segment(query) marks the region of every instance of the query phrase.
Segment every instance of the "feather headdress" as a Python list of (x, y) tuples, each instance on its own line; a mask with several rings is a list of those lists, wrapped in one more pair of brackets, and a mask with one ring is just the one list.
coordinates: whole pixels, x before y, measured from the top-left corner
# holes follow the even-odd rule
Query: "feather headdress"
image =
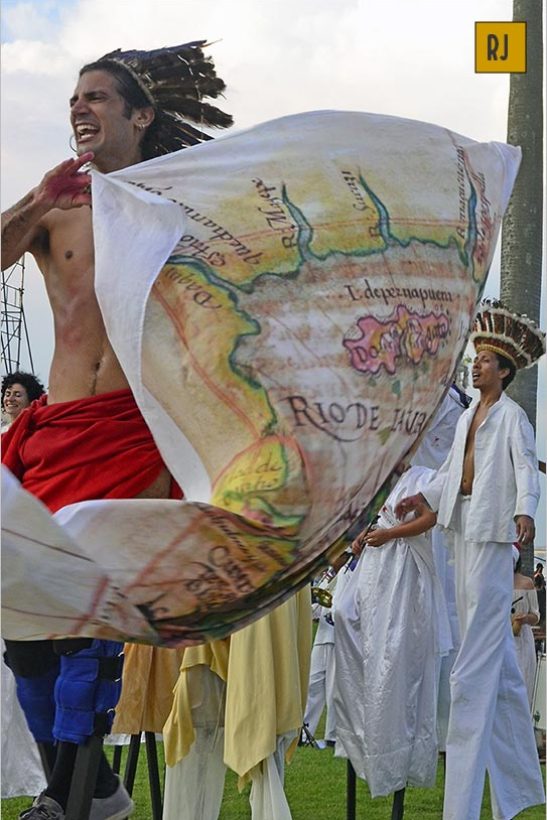
[(546, 348), (545, 333), (538, 328), (534, 321), (523, 315), (512, 313), (503, 306), (501, 302), (494, 300), (484, 300), (474, 320), (473, 331), (470, 337), (477, 353), (485, 349), (498, 353), (511, 361), (517, 370), (531, 367), (545, 352)]
[(216, 98), (225, 90), (225, 83), (216, 73), (212, 59), (204, 55), (202, 48), (208, 45), (204, 39), (176, 46), (157, 49), (150, 51), (122, 51), (118, 49), (103, 56), (91, 66), (109, 63), (122, 67), (131, 76), (155, 111), (155, 120), (148, 129), (142, 148), (148, 157), (159, 156), (212, 138), (209, 134), (190, 124), (188, 120), (201, 126), (225, 128), (233, 124), (232, 117), (203, 99)]

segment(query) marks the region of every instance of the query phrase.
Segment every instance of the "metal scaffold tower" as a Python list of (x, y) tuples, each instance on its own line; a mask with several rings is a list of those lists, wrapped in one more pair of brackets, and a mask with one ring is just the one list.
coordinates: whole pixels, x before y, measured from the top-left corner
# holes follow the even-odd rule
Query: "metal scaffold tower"
[(2, 358), (2, 369), (5, 374), (14, 372), (20, 369), (22, 354), (26, 354), (25, 360), (29, 361), (31, 373), (35, 371), (33, 363), (23, 304), (25, 265), (24, 256), (9, 268), (2, 272), (1, 340)]

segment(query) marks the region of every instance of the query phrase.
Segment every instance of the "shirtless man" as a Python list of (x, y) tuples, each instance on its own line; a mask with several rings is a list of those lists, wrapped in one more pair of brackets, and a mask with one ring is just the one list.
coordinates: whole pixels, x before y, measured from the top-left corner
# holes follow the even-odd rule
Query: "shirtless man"
[[(507, 367), (502, 367), (502, 357), (490, 350), (483, 349), (476, 356), (473, 362), (472, 371), (473, 386), (480, 391), (480, 398), (468, 430), (465, 446), (460, 489), (462, 496), (471, 496), (475, 474), (475, 439), (477, 431), (486, 419), (491, 407), (500, 399), (502, 392), (514, 377), (514, 372), (508, 382), (503, 381), (509, 377), (511, 370), (511, 363), (507, 361)], [(533, 517), (523, 514), (515, 516), (516, 541), (524, 545), (533, 543), (535, 535), (535, 526)]]
[[(510, 624), (512, 593), (512, 541), (529, 544), (534, 539), (534, 517), (539, 495), (533, 428), (522, 409), (503, 393), (519, 367), (530, 365), (531, 357), (518, 335), (508, 338), (504, 323), (509, 312), (497, 307), (485, 307), (477, 317), (472, 337), (477, 354), (473, 363), (473, 384), (481, 396), (459, 418), (452, 448), (433, 482), (419, 495), (403, 499), (395, 511), (401, 516), (425, 501), (438, 513), (438, 523), (451, 531), (454, 545), (456, 598), (462, 641), (450, 675), (451, 707), (446, 744), (446, 774), (444, 820), (479, 820), (486, 769), (489, 773), (493, 818), (512, 818), (527, 807), (544, 802), (544, 794), (525, 686), (518, 666)], [(544, 336), (535, 328), (535, 341), (539, 340), (539, 350), (545, 349)], [(523, 328), (532, 324), (523, 318)]]
[(143, 136), (143, 128), (149, 125), (154, 115), (152, 107), (134, 110), (129, 119), (124, 116), (125, 101), (117, 90), (115, 78), (105, 72), (91, 71), (82, 75), (70, 103), (70, 117), (80, 157), (65, 161), (45, 175), (39, 185), (2, 217), (2, 270), (12, 264), (27, 250), (33, 254), (44, 276), (55, 324), (55, 349), (49, 380), (49, 404), (129, 387), (108, 340), (94, 291), (93, 246), (90, 203), (90, 175), (80, 170), (91, 161), (98, 170), (107, 173), (141, 161), (140, 143)]
[[(31, 408), (35, 421), (32, 432), (14, 425), (5, 437), (4, 462), (28, 489), (54, 511), (67, 504), (87, 499), (177, 496), (177, 491), (135, 403), (124, 374), (109, 341), (94, 290), (94, 275), (90, 177), (84, 167), (90, 163), (104, 174), (200, 141), (205, 135), (180, 120), (166, 116), (160, 93), (155, 96), (154, 61), (175, 54), (175, 60), (169, 63), (173, 80), (193, 79), (192, 62), (198, 59), (201, 70), (214, 79), (219, 93), (225, 87), (209, 61), (203, 69), (202, 42), (140, 54), (147, 63), (144, 72), (126, 68), (119, 51), (83, 68), (70, 103), (70, 118), (79, 157), (65, 161), (46, 174), (38, 186), (2, 216), (2, 269), (11, 265), (25, 252), (32, 252), (43, 275), (54, 318), (55, 346), (50, 374), (47, 404)], [(121, 643), (85, 640), (71, 641), (9, 643), (7, 656), (18, 682), (18, 696), (32, 732), (52, 772), (46, 790), (21, 817), (59, 820), (65, 816), (76, 752), (92, 734), (108, 733), (119, 692)], [(133, 802), (102, 756), (90, 820), (124, 818), (132, 812)], [(97, 678), (84, 684), (78, 669), (79, 659), (88, 669), (90, 657), (98, 666)], [(171, 90), (169, 114), (186, 115), (184, 92), (178, 100)], [(84, 689), (90, 707), (74, 706), (75, 692)], [(64, 450), (69, 450), (66, 481), (56, 465), (62, 464)], [(124, 443), (129, 425), (135, 454)], [(196, 79), (191, 101), (195, 109), (195, 93), (200, 91)], [(47, 471), (47, 463), (56, 464), (55, 471)], [(57, 694), (54, 703), (53, 688), (58, 677)], [(210, 122), (202, 110), (197, 118)], [(71, 447), (67, 447), (65, 434), (71, 436)], [(76, 461), (81, 453), (80, 473)]]

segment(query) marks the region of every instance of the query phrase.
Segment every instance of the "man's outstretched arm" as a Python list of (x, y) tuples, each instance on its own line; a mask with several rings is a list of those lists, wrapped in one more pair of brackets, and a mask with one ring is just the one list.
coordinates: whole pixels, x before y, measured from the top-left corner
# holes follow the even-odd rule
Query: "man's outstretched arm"
[(89, 174), (80, 171), (81, 167), (93, 158), (93, 154), (89, 152), (77, 158), (67, 160), (48, 172), (37, 186), (15, 205), (2, 214), (2, 262), (1, 266), (3, 270), (16, 262), (26, 251), (31, 250), (40, 230), (40, 220), (53, 208), (67, 209), (89, 204), (91, 200), (89, 189), (91, 179)]

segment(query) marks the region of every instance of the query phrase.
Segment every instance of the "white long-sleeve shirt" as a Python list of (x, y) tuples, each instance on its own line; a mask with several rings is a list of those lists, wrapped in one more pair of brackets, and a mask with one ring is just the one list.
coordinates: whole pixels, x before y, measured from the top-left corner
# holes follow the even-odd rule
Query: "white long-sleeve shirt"
[[(474, 451), (474, 479), (465, 535), (467, 541), (514, 542), (516, 535), (514, 518), (524, 514), (534, 519), (540, 493), (537, 471), (537, 459), (533, 429), (521, 407), (502, 392), (499, 400), (491, 407), (475, 434)], [(445, 461), (423, 494), (431, 508), (438, 513), (438, 523), (445, 528), (453, 528), (452, 517), (460, 488), (466, 440), (478, 404), (477, 400), (462, 414), (457, 425), (453, 445)]]

